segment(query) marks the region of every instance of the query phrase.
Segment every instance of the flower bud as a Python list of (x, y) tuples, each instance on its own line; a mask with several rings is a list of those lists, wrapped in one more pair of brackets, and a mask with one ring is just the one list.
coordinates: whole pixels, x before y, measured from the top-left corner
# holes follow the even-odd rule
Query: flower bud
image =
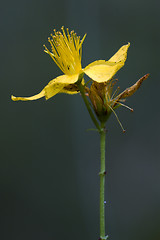
[(104, 104), (105, 94), (105, 84), (101, 83), (102, 84), (94, 82), (93, 82), (90, 88), (89, 95), (89, 97), (91, 101), (95, 112), (98, 118), (101, 122), (105, 122), (107, 118), (107, 110)]

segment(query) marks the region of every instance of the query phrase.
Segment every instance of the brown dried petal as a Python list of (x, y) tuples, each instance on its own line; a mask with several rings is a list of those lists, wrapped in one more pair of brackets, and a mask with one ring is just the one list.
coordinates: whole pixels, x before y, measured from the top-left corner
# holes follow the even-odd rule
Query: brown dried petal
[(128, 88), (122, 92), (122, 93), (117, 96), (116, 101), (121, 100), (119, 99), (123, 99), (129, 97), (135, 93), (139, 88), (143, 81), (147, 79), (149, 76), (149, 74), (147, 74), (145, 75), (137, 81), (134, 85), (129, 88)]

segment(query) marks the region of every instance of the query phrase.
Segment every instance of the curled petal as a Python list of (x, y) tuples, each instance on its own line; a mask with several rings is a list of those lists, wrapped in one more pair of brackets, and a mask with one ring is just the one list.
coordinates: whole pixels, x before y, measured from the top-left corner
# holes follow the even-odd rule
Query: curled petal
[(13, 101), (31, 101), (39, 99), (45, 96), (45, 93), (44, 88), (40, 93), (30, 97), (16, 97), (12, 95), (11, 98)]
[[(72, 92), (72, 88), (70, 91), (68, 86), (69, 86), (73, 85), (76, 81), (77, 83), (78, 77), (80, 75), (76, 74), (74, 75), (62, 75), (56, 78), (49, 82), (47, 86), (44, 88), (45, 92), (45, 98), (48, 99), (52, 97), (58, 93), (62, 93), (60, 92), (67, 93)], [(67, 88), (68, 87), (68, 90)]]
[(142, 78), (141, 78), (133, 85), (125, 90), (120, 94), (117, 96), (116, 101), (122, 99), (132, 96), (139, 88), (144, 80), (146, 80), (149, 76), (149, 74), (144, 75)]
[(52, 97), (58, 93), (63, 92), (67, 92), (68, 94), (70, 90), (72, 93), (72, 90), (67, 89), (66, 91), (65, 88), (67, 88), (68, 85), (71, 85), (75, 83), (78, 79), (78, 74), (74, 75), (62, 75), (54, 79), (48, 83), (48, 84), (40, 93), (30, 97), (16, 97), (12, 95), (11, 98), (14, 101), (30, 101), (39, 99), (45, 96), (46, 100)]

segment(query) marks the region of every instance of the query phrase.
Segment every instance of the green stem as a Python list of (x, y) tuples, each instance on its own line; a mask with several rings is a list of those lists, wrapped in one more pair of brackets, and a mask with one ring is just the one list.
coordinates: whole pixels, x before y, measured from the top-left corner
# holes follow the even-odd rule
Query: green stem
[(81, 94), (86, 106), (92, 120), (98, 130), (101, 131), (101, 128), (93, 113), (89, 102), (85, 94), (85, 91), (83, 86), (80, 82), (78, 85), (78, 89), (79, 88)]
[(100, 171), (99, 176), (100, 174), (100, 239), (104, 240), (108, 238), (105, 235), (105, 177), (106, 173), (105, 166), (105, 143), (106, 131), (104, 127), (104, 124), (101, 124), (102, 130), (100, 132), (100, 148), (101, 156)]
[(107, 236), (105, 236), (105, 202), (104, 204), (105, 198), (105, 173), (106, 175), (105, 166), (105, 135), (106, 137), (105, 123), (101, 123), (101, 125), (99, 125), (99, 124), (95, 117), (93, 113), (89, 102), (85, 94), (84, 86), (80, 83), (82, 82), (80, 80), (78, 84), (77, 82), (77, 85), (79, 89), (86, 106), (92, 120), (100, 134), (100, 146), (101, 156), (100, 171), (99, 176), (100, 174), (100, 239), (102, 240), (106, 240), (107, 238)]

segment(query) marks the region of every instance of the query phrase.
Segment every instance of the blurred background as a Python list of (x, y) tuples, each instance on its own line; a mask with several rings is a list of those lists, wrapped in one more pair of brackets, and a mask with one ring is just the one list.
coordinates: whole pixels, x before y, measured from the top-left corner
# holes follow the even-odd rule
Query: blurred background
[(114, 115), (107, 122), (106, 163), (107, 170), (106, 183), (106, 232), (112, 240), (160, 240), (160, 149), (159, 144), (160, 124), (159, 98), (160, 84), (160, 69), (159, 65), (160, 43), (160, 2), (156, 0), (115, 1), (98, 0), (83, 0), (79, 1), (71, 0), (47, 1), (25, 0), (10, 0), (1, 2), (0, 15), (1, 45), (1, 88), (0, 103), (1, 107), (0, 162), (0, 240), (33, 240), (37, 239), (42, 240), (62, 239), (91, 240), (99, 238), (99, 160), (100, 156), (99, 145), (99, 135), (95, 132), (87, 132), (86, 129), (94, 127), (89, 117), (82, 100), (79, 94), (72, 96), (63, 94), (59, 94), (47, 101), (43, 99), (32, 102), (14, 102), (10, 101), (10, 95), (21, 96), (30, 96), (37, 93), (51, 80), (62, 73), (48, 55), (43, 52), (43, 43), (48, 46), (47, 39), (54, 28), (58, 30), (64, 25), (82, 37), (87, 32), (87, 36), (83, 46), (83, 67), (95, 60), (102, 59), (108, 59), (124, 44), (131, 43), (126, 64), (117, 74), (121, 91), (130, 86), (146, 73), (151, 74), (134, 96), (127, 100), (127, 104), (134, 109), (134, 113), (122, 108), (117, 113), (126, 131), (124, 135)]

